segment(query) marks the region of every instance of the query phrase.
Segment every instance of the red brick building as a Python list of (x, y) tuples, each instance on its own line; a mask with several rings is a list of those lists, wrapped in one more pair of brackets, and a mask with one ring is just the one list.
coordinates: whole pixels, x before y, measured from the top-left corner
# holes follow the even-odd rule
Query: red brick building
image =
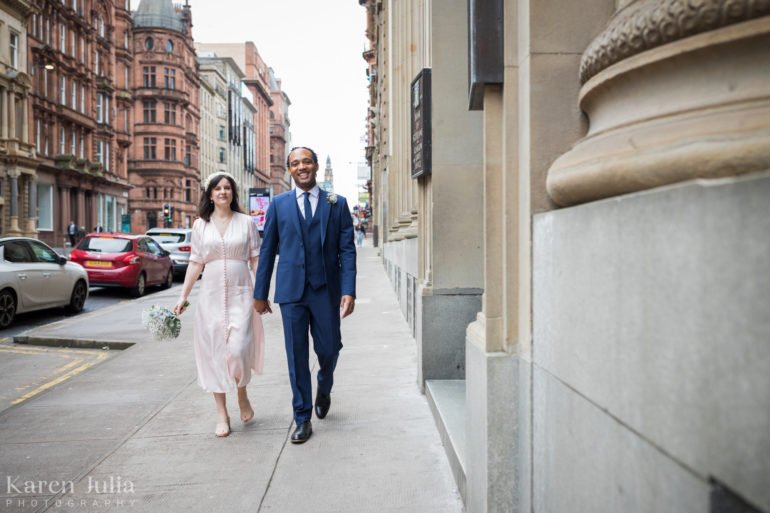
[(134, 52), (133, 81), (133, 120), (134, 136), (129, 158), (129, 179), (134, 188), (130, 191), (131, 232), (139, 233), (156, 226), (190, 227), (196, 214), (200, 187), (199, 162), (199, 105), (200, 83), (191, 29), (191, 14), (189, 5), (175, 6), (171, 0), (141, 0), (133, 16), (134, 26), (133, 48)]
[(269, 81), (271, 96), (274, 104), (270, 107), (270, 182), (273, 188), (273, 193), (278, 194), (290, 189), (290, 182), (285, 163), (288, 151), (291, 146), (290, 123), (288, 110), (291, 103), (289, 97), (282, 89), (280, 79), (276, 78), (274, 71), (270, 67), (269, 72)]
[(129, 189), (126, 150), (131, 143), (130, 124), (127, 117), (130, 104), (130, 80), (132, 66), (131, 23), (128, 0), (70, 0), (64, 1), (34, 0), (35, 12), (28, 21), (28, 66), (32, 84), (30, 116), (30, 131), (40, 163), (37, 171), (38, 237), (55, 246), (61, 246), (66, 238), (66, 228), (71, 220), (89, 232), (99, 223), (107, 230), (119, 230), (122, 214), (128, 213), (128, 193)]
[(256, 109), (253, 123), (256, 141), (255, 176), (255, 187), (273, 187), (274, 192), (280, 192), (279, 186), (272, 177), (271, 162), (271, 139), (270, 132), (271, 126), (270, 113), (274, 102), (269, 83), (270, 77), (269, 68), (262, 58), (253, 42), (243, 43), (199, 43), (199, 49), (215, 53), (219, 57), (230, 57), (245, 74), (243, 81), (253, 96), (253, 104)]

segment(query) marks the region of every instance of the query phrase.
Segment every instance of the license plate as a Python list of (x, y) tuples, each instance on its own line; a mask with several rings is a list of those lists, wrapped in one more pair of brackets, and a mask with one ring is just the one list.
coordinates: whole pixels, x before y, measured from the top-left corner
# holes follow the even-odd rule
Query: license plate
[(107, 268), (112, 267), (112, 263), (108, 261), (92, 261), (88, 260), (90, 261), (86, 261), (86, 266), (90, 267), (94, 267)]

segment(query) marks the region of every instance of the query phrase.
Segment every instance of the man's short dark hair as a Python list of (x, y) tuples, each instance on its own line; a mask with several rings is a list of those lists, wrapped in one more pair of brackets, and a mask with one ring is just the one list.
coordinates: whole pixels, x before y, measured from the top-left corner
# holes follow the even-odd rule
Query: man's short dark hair
[(292, 152), (299, 149), (303, 149), (309, 151), (311, 154), (312, 159), (314, 163), (318, 164), (318, 159), (317, 155), (314, 150), (308, 147), (302, 146), (298, 146), (291, 148), (291, 149), (288, 154), (287, 159), (287, 167), (289, 167), (289, 158)]

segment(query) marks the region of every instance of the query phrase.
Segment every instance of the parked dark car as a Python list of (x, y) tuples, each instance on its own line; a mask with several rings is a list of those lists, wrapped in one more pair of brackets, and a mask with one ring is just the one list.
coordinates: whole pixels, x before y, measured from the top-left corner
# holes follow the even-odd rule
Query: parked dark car
[(138, 297), (144, 294), (147, 286), (159, 285), (165, 289), (173, 285), (173, 269), (169, 253), (163, 249), (149, 236), (112, 233), (93, 233), (87, 235), (70, 254), (70, 260), (81, 264), (87, 271), (91, 286), (111, 286), (129, 289), (133, 296)]

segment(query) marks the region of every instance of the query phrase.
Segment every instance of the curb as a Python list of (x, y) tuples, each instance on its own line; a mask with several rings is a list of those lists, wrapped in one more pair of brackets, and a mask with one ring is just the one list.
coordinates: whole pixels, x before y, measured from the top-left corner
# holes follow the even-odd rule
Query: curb
[(15, 336), (12, 341), (17, 344), (51, 347), (61, 347), (85, 349), (98, 349), (121, 350), (127, 349), (135, 344), (134, 342), (115, 341), (97, 340), (77, 339), (53, 337), (23, 336)]

